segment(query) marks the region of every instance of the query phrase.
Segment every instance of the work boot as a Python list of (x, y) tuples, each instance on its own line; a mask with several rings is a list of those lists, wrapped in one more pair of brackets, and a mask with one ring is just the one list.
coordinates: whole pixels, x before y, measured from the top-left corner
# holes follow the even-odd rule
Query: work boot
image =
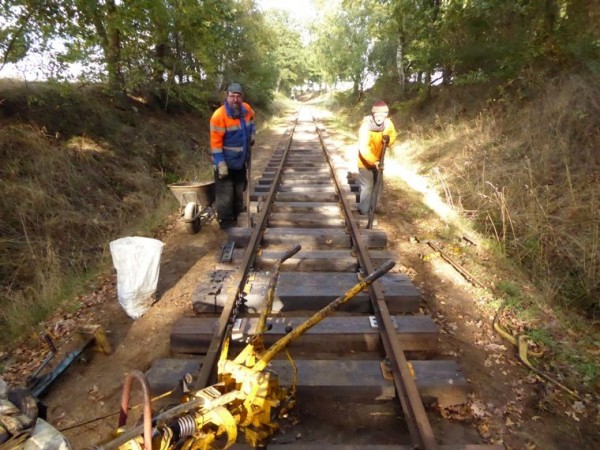
[(219, 225), (222, 230), (227, 230), (235, 226), (236, 224), (237, 223), (233, 220), (223, 220), (219, 222)]

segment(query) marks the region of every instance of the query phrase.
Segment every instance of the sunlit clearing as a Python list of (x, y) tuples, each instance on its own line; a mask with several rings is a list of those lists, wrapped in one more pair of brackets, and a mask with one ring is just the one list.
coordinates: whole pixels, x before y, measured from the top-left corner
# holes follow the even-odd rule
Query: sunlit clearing
[(88, 138), (79, 136), (70, 139), (66, 145), (66, 148), (80, 156), (90, 156), (93, 154), (104, 154), (109, 152), (109, 151), (96, 142)]
[[(407, 159), (403, 159), (400, 164), (396, 158), (385, 159), (385, 177), (390, 180), (398, 179), (404, 182), (410, 187), (423, 195), (423, 202), (443, 220), (448, 222), (452, 222), (458, 219), (458, 216), (451, 206), (445, 203), (438, 195), (434, 187), (430, 186), (427, 178), (418, 174), (419, 168)], [(394, 152), (399, 155), (410, 155), (414, 151), (412, 142), (405, 142), (395, 148)]]
[(148, 103), (146, 99), (140, 96), (135, 96), (131, 94), (128, 94), (128, 97), (134, 100), (143, 104), (147, 104)]

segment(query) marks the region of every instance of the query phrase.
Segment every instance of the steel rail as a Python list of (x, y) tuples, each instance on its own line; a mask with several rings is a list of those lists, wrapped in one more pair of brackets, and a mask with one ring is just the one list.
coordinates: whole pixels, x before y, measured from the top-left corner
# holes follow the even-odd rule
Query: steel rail
[[(430, 450), (435, 450), (439, 448), (415, 382), (401, 344), (397, 338), (394, 325), (386, 303), (380, 282), (376, 281), (369, 286), (369, 294), (380, 331), (384, 350), (391, 364), (394, 383), (407, 423), (412, 440), (417, 449)], [(372, 273), (374, 269), (366, 243), (360, 233), (358, 222), (351, 215), (349, 202), (344, 194), (341, 183), (335, 171), (327, 150), (327, 146), (323, 137), (321, 128), (317, 126), (317, 132), (326, 158), (331, 168), (337, 191), (353, 242), (362, 271), (366, 274)]]
[[(281, 162), (278, 168), (276, 176), (267, 195), (264, 208), (260, 214), (246, 249), (243, 260), (232, 282), (232, 286), (235, 286), (235, 291), (228, 295), (210, 344), (201, 366), (199, 373), (192, 385), (192, 390), (200, 390), (206, 388), (214, 380), (216, 365), (226, 333), (230, 324), (234, 307), (246, 283), (249, 269), (254, 262), (255, 256), (263, 234), (279, 182), (286, 158), (290, 148), (297, 119), (296, 119), (290, 131)], [(113, 450), (135, 438), (145, 431), (142, 424), (126, 431), (107, 443), (94, 447), (95, 450)], [(160, 414), (152, 419), (152, 424), (155, 426), (183, 412), (187, 412), (203, 404), (206, 399), (201, 398), (182, 404)], [(247, 211), (250, 215), (250, 205), (247, 205)]]
[[(232, 286), (235, 286), (235, 291), (228, 295), (210, 344), (197, 377), (193, 384), (194, 389), (201, 389), (211, 384), (211, 376), (215, 376), (216, 363), (220, 354), (226, 331), (231, 322), (231, 318), (234, 307), (246, 283), (249, 269), (253, 264), (267, 223), (267, 219), (273, 204), (283, 169), (293, 138), (294, 132), (298, 119), (296, 118), (288, 137), (282, 157), (275, 176), (265, 200), (263, 209), (259, 212), (258, 218), (245, 252), (240, 266), (232, 282)], [(250, 216), (250, 207), (248, 203), (247, 212)]]
[[(395, 263), (390, 259), (376, 271), (373, 267), (366, 238), (361, 233), (361, 221), (357, 220), (351, 210), (351, 200), (346, 197), (347, 184), (338, 173), (334, 164), (334, 158), (329, 154), (326, 131), (313, 116), (312, 121), (325, 160), (338, 196), (338, 205), (335, 210), (341, 207), (350, 241), (363, 275), (359, 283), (291, 332), (286, 329), (286, 337), (277, 341), (258, 362), (254, 369), (263, 370), (272, 358), (309, 328), (319, 322), (335, 308), (368, 287), (369, 297), (378, 325), (383, 349), (390, 362), (393, 382), (410, 436), (410, 450), (433, 450), (449, 448), (466, 449), (472, 446), (439, 446), (436, 441), (413, 376), (412, 368), (406, 358), (404, 346), (399, 339), (395, 326), (384, 297), (381, 283), (375, 279), (386, 273)], [(249, 273), (256, 261), (259, 248), (268, 226), (277, 226), (273, 222), (269, 225), (271, 214), (276, 208), (277, 194), (280, 190), (285, 168), (296, 163), (301, 162), (300, 173), (308, 172), (308, 167), (323, 164), (319, 156), (304, 168), (305, 156), (294, 156), (292, 144), (299, 120), (297, 116), (284, 135), (288, 142), (281, 141), (275, 151), (267, 170), (271, 179), (267, 193), (258, 191), (256, 223), (253, 229), (244, 235), (250, 235), (241, 263), (230, 281), (222, 311), (219, 317), (216, 329), (208, 332), (211, 337), (209, 347), (191, 388), (201, 392), (194, 399), (164, 411), (151, 418), (151, 426), (163, 426), (172, 419), (192, 411), (243, 400), (244, 394), (236, 391), (220, 396), (217, 403), (213, 403), (213, 394), (218, 393), (213, 384), (217, 375), (216, 366), (226, 346), (243, 292), (249, 280)], [(101, 446), (94, 446), (94, 450), (114, 450), (144, 433), (144, 445), (148, 440), (148, 414), (145, 414), (145, 428), (140, 425), (124, 432), (115, 439)], [(258, 335), (265, 330), (266, 319), (270, 312), (273, 298), (267, 298), (265, 309), (256, 328)], [(285, 253), (274, 266), (277, 273), (281, 264), (300, 249), (299, 243), (295, 248)], [(275, 281), (277, 277), (273, 276), (269, 282), (268, 295), (274, 295)], [(322, 185), (330, 182), (323, 177)], [(492, 450), (500, 450), (499, 447), (488, 447)], [(476, 444), (473, 448), (487, 448)], [(250, 217), (250, 204), (248, 204), (248, 217)], [(339, 221), (336, 228), (343, 226)], [(405, 440), (405, 434), (399, 439)]]

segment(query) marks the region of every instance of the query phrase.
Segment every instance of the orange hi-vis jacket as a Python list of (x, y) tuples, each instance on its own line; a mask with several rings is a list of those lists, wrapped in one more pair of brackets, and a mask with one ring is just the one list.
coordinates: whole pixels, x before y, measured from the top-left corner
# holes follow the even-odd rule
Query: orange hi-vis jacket
[(254, 118), (254, 112), (248, 103), (243, 102), (240, 111), (240, 118), (233, 118), (228, 104), (225, 101), (213, 114), (210, 120), (210, 142), (212, 159), (215, 166), (221, 161), (225, 161), (229, 168), (239, 170), (243, 168), (249, 154), (250, 142), (254, 137), (255, 133)]
[(376, 167), (378, 161), (380, 161), (383, 148), (383, 135), (388, 135), (390, 139), (388, 145), (389, 148), (393, 145), (397, 137), (397, 133), (391, 119), (385, 118), (382, 131), (374, 131), (372, 128), (372, 116), (365, 116), (359, 130), (359, 147), (358, 168), (364, 168), (371, 169)]

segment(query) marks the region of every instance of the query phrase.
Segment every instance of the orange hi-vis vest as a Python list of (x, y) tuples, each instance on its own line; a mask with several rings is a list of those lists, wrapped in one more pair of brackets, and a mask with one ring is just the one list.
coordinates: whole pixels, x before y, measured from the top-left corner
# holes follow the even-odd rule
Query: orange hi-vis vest
[(388, 144), (389, 148), (393, 145), (397, 137), (397, 133), (391, 120), (387, 117), (384, 122), (382, 131), (375, 131), (370, 128), (370, 123), (372, 123), (371, 116), (366, 116), (363, 121), (359, 130), (359, 148), (358, 167), (370, 169), (374, 168), (381, 157), (383, 146), (383, 135), (388, 135), (390, 139)]
[(226, 102), (214, 112), (210, 120), (210, 139), (211, 153), (214, 166), (222, 161), (226, 162), (229, 168), (238, 170), (243, 168), (247, 158), (249, 150), (250, 142), (254, 137), (255, 132), (254, 119), (254, 112), (248, 103), (243, 102), (240, 111), (240, 118), (233, 118), (229, 107)]

